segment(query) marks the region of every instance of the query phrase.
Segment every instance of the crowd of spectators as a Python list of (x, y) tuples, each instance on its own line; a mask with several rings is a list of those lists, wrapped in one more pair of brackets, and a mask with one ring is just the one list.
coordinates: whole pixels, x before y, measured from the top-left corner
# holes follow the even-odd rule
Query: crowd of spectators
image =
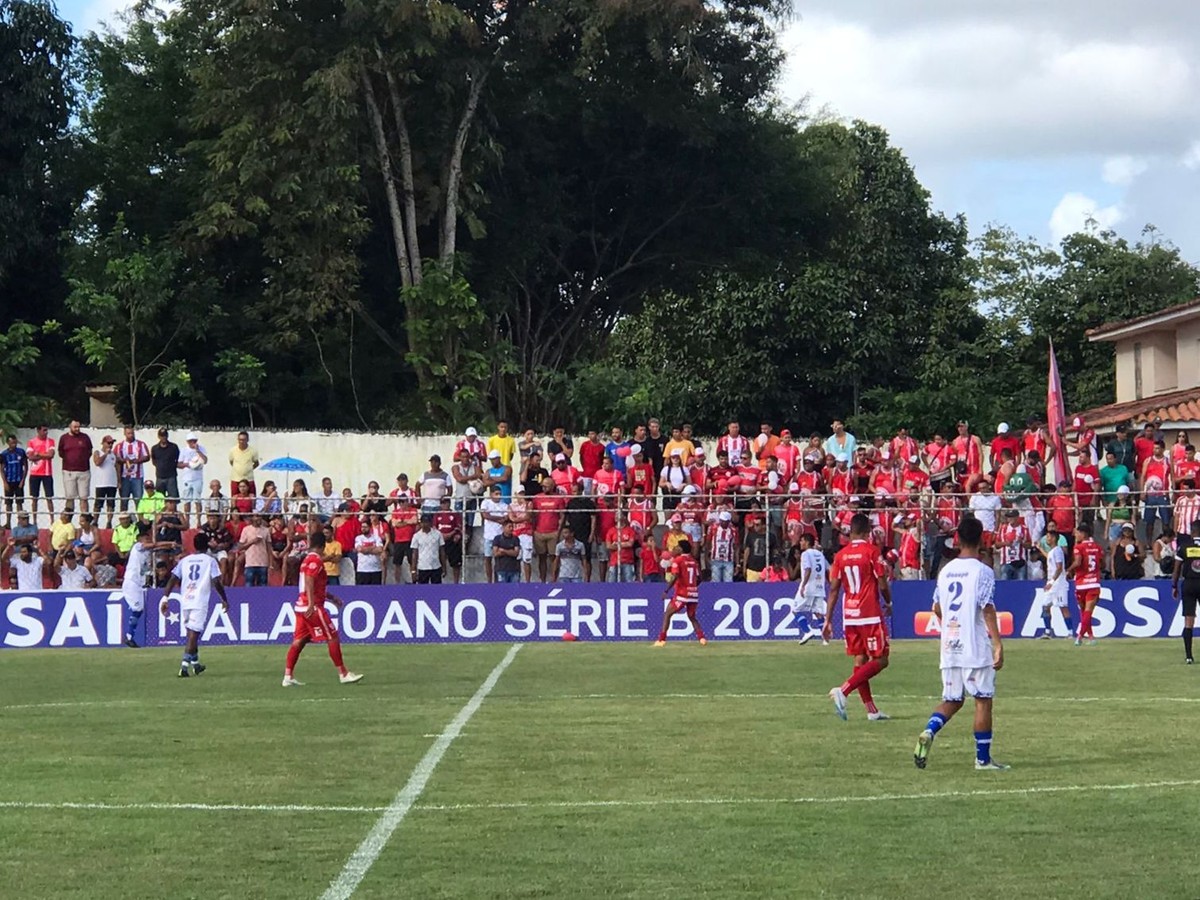
[[(576, 441), (563, 431), (511, 433), (505, 421), (486, 439), (469, 427), (448, 451), (450, 467), (435, 454), (415, 479), (402, 472), (386, 495), (375, 480), (360, 494), (325, 477), (312, 494), (303, 478), (282, 486), (256, 478), (260, 460), (244, 431), (227, 454), (228, 479), (205, 479), (212, 461), (193, 433), (179, 447), (163, 429), (149, 446), (127, 427), (121, 441), (105, 435), (97, 448), (76, 421), (55, 441), (42, 426), (23, 448), (12, 435), (0, 455), (5, 497), (5, 575), (23, 591), (45, 579), (62, 588), (113, 587), (141, 523), (152, 528), (160, 550), (157, 577), (161, 581), (192, 530), (204, 531), (227, 584), (295, 584), (314, 529), (324, 530), (327, 572), (335, 583), (352, 577), (356, 584), (459, 581), (476, 570), (485, 581), (660, 581), (663, 561), (683, 538), (699, 549), (706, 577), (718, 581), (784, 580), (795, 575), (803, 534), (831, 554), (848, 541), (850, 518), (863, 511), (901, 579), (932, 577), (956, 552), (954, 533), (962, 516), (973, 515), (984, 524), (985, 551), (1001, 578), (1042, 578), (1042, 562), (1054, 542), (1071, 551), (1075, 524), (1087, 522), (1108, 545), (1110, 578), (1155, 577), (1166, 573), (1175, 532), (1200, 516), (1196, 486), (1200, 463), (1185, 431), (1176, 433), (1169, 445), (1157, 422), (1120, 427), (1104, 442), (1077, 418), (1062, 442), (1072, 476), (1054, 481), (1055, 447), (1042, 422), (1031, 418), (1020, 432), (1001, 422), (987, 443), (965, 423), (920, 441), (903, 427), (893, 436), (860, 441), (836, 420), (827, 434), (794, 435), (764, 422), (751, 437), (735, 421), (707, 448), (685, 423), (665, 430), (652, 418), (628, 434), (618, 427)], [(45, 548), (35, 523), (40, 501), (52, 523)], [(62, 495), (55, 494), (53, 465), (60, 460)]]

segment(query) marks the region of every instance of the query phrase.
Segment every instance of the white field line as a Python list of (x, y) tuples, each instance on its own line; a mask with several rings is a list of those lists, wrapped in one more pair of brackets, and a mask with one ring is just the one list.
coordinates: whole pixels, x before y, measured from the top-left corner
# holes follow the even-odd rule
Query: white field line
[(451, 745), (491, 692), (522, 646), (518, 643), (513, 645), (433, 744), (414, 769), (408, 780), (381, 815), (371, 830), (347, 861), (340, 874), (336, 877), (322, 896), (324, 900), (346, 900), (351, 897), (386, 845), (391, 836), (403, 821), (423, 792), (435, 769)]
[[(424, 812), (630, 808), (648, 808), (674, 806), (822, 805), (836, 805), (952, 799), (985, 799), (994, 797), (1035, 796), (1076, 793), (1130, 792), (1200, 786), (1200, 779), (1128, 783), (1055, 785), (932, 792), (897, 793), (861, 795), (741, 798), (731, 797), (478, 803), (474, 804), (410, 804), (409, 810)], [(131, 811), (291, 813), (335, 813), (358, 814), (393, 813), (396, 806), (354, 806), (286, 804), (134, 803), (0, 801), (0, 809), (72, 811)]]
[[(182, 706), (291, 706), (298, 704), (385, 702), (391, 704), (438, 703), (468, 699), (465, 695), (419, 698), (405, 697), (399, 687), (397, 696), (363, 696), (356, 691), (354, 696), (318, 698), (183, 698), (175, 701), (111, 700), (48, 702), (0, 705), (0, 712), (43, 709), (100, 707), (109, 708), (168, 708)], [(692, 699), (712, 700), (733, 699), (779, 699), (828, 700), (828, 693), (763, 692), (736, 693), (732, 692), (685, 693), (670, 692), (666, 693), (610, 693), (495, 695), (490, 698), (492, 703), (562, 702), (588, 700), (669, 700)], [(1200, 697), (1176, 697), (1147, 695), (1138, 697), (1094, 696), (1089, 697), (1001, 695), (1001, 702), (1059, 703), (1066, 704), (1091, 703), (1200, 703)], [(900, 700), (938, 701), (938, 694), (897, 694), (879, 693), (875, 696), (882, 701)]]

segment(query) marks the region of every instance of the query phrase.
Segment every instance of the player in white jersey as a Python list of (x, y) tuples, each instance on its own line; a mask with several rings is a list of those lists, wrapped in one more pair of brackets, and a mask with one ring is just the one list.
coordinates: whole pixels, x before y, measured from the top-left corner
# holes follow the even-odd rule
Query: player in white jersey
[(207, 622), (211, 593), (215, 589), (221, 599), (224, 611), (228, 613), (229, 605), (222, 581), (218, 561), (208, 554), (209, 540), (207, 533), (199, 532), (193, 540), (194, 553), (180, 559), (173, 570), (160, 604), (160, 611), (167, 614), (171, 592), (178, 589), (182, 623), (186, 631), (187, 639), (178, 676), (189, 677), (189, 666), (193, 675), (199, 675), (207, 668), (198, 661), (198, 642)]
[(138, 626), (144, 613), (145, 591), (154, 569), (153, 551), (161, 549), (174, 549), (175, 545), (169, 542), (154, 543), (152, 529), (149, 523), (143, 523), (138, 526), (137, 540), (130, 551), (122, 584), (122, 595), (129, 610), (126, 622), (125, 635), (125, 645), (135, 648), (139, 646), (135, 638)]
[(1001, 770), (1009, 768), (991, 759), (992, 718), (995, 672), (1003, 667), (1003, 650), (994, 601), (995, 576), (992, 569), (981, 561), (982, 524), (974, 517), (965, 517), (957, 528), (960, 555), (939, 571), (932, 609), (940, 624), (941, 640), (940, 664), (943, 687), (943, 701), (934, 711), (919, 738), (913, 758), (918, 769), (924, 769), (935, 736), (963, 705), (965, 691), (974, 697), (974, 731), (976, 746), (976, 770)]
[(1052, 627), (1052, 610), (1055, 606), (1060, 609), (1069, 635), (1073, 633), (1073, 629), (1068, 602), (1069, 587), (1066, 575), (1067, 568), (1064, 548), (1057, 543), (1057, 529), (1053, 522), (1047, 525), (1047, 534), (1051, 540), (1051, 547), (1046, 557), (1046, 581), (1044, 587), (1042, 619), (1044, 628), (1041, 639), (1049, 639), (1053, 636)]
[(814, 538), (809, 533), (802, 533), (798, 541), (802, 550), (797, 570), (792, 577), (798, 582), (792, 608), (792, 623), (802, 631), (798, 642), (802, 645), (821, 635), (827, 606), (826, 599), (828, 592), (828, 562), (822, 552), (814, 547)]

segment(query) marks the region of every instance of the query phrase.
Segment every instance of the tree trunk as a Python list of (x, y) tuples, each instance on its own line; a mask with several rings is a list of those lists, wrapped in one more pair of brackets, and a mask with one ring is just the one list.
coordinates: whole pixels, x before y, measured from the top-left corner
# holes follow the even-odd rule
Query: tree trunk
[(367, 67), (363, 66), (359, 70), (381, 172), (390, 216), (394, 247), (400, 269), (402, 283), (406, 288), (414, 283), (410, 264), (409, 249), (406, 245), (403, 215), (396, 189), (390, 152), (382, 116)]
[(383, 64), (382, 52), (377, 45), (376, 50), (384, 69), (393, 111), (399, 147), (401, 187), (404, 205), (405, 235), (410, 254), (413, 283), (420, 284), (423, 276), (422, 267), (422, 259), (417, 232), (417, 220), (416, 197), (411, 140), (403, 108), (403, 101), (393, 73), (390, 68)]
[(440, 262), (449, 270), (452, 265), (456, 249), (456, 238), (459, 194), (462, 172), (462, 161), (469, 132), (474, 119), (478, 104), (489, 70), (468, 74), (470, 87), (446, 166), (444, 188), (445, 192), (439, 251)]

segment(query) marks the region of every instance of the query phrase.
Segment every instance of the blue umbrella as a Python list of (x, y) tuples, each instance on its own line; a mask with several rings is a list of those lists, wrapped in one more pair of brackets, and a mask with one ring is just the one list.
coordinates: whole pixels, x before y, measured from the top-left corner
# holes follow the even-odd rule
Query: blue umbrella
[(315, 472), (314, 468), (304, 461), (295, 457), (285, 456), (266, 462), (259, 467), (263, 470), (289, 472)]

